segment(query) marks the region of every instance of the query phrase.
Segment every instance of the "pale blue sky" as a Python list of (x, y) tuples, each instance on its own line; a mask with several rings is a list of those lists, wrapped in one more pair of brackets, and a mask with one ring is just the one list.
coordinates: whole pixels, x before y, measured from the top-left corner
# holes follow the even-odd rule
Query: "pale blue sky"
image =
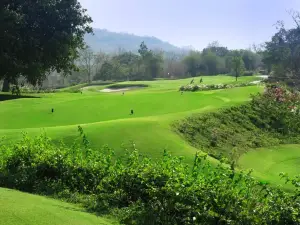
[(89, 14), (94, 20), (93, 27), (100, 28), (104, 28), (112, 31), (125, 32), (141, 35), (154, 36), (178, 46), (184, 46), (191, 45), (198, 49), (201, 49), (211, 42), (217, 40), (223, 45), (232, 48), (246, 48), (255, 43), (259, 44), (270, 39), (275, 30), (274, 24), (279, 20), (284, 20), (289, 27), (293, 23), (287, 11), (291, 9), (300, 10), (300, 0), (79, 0), (83, 7), (87, 9)]

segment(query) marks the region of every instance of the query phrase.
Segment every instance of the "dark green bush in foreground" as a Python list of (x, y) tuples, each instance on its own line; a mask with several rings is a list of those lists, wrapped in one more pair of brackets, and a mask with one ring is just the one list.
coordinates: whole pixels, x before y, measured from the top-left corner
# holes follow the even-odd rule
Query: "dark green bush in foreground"
[(244, 153), (250, 148), (255, 148), (267, 146), (272, 146), (285, 143), (300, 143), (300, 97), (299, 93), (293, 92), (281, 87), (270, 87), (266, 89), (265, 93), (254, 96), (250, 103), (236, 107), (227, 108), (216, 112), (205, 114), (194, 115), (186, 119), (175, 124), (175, 129), (187, 140), (194, 146), (207, 152), (211, 155), (217, 158), (227, 157), (229, 159), (234, 159)]
[[(279, 189), (271, 188), (251, 178), (250, 173), (242, 172), (237, 173), (224, 165), (213, 166), (207, 161), (205, 156), (196, 155), (193, 167), (184, 164), (181, 158), (171, 157), (166, 151), (160, 160), (153, 160), (140, 156), (134, 147), (122, 160), (112, 160), (113, 153), (108, 147), (97, 151), (89, 149), (87, 140), (81, 128), (79, 129), (83, 138), (83, 146), (67, 147), (63, 145), (53, 145), (49, 139), (44, 136), (34, 139), (30, 139), (25, 136), (23, 140), (11, 147), (0, 146), (0, 186), (17, 189), (29, 192), (62, 197), (74, 202), (82, 202), (89, 210), (99, 213), (112, 213), (118, 216), (123, 223), (128, 224), (219, 224), (300, 224), (300, 193), (298, 189), (291, 193), (286, 193)], [(299, 189), (300, 180), (289, 180)]]

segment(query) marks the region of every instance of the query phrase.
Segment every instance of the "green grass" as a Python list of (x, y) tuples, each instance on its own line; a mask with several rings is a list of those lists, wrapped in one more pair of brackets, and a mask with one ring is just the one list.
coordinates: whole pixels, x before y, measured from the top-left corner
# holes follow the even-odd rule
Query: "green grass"
[(56, 200), (50, 199), (45, 197), (37, 196), (12, 190), (0, 188), (0, 224), (7, 225), (105, 225), (116, 224), (107, 219), (102, 218), (92, 214), (87, 213), (81, 208), (77, 206)]
[[(193, 78), (185, 78), (187, 79), (170, 80), (166, 80), (144, 81), (134, 81), (118, 83), (122, 85), (131, 84), (129, 85), (142, 84), (147, 85), (151, 87), (144, 91), (146, 91), (153, 92), (173, 90), (177, 90), (181, 87), (179, 86), (190, 84)], [(237, 82), (236, 82), (234, 77), (230, 76), (203, 76), (203, 83), (201, 84), (232, 84), (248, 82), (259, 80), (262, 79), (255, 76), (251, 76), (243, 77), (239, 78)], [(194, 84), (200, 84), (200, 77), (195, 77), (194, 80)], [(98, 86), (98, 91), (99, 90), (103, 89), (106, 87), (100, 86)], [(93, 86), (91, 90), (95, 91), (95, 89), (97, 86)]]
[[(124, 96), (120, 93), (106, 93), (86, 91), (82, 94), (78, 93), (65, 93), (41, 94), (39, 99), (21, 99), (10, 101), (0, 102), (0, 113), (1, 123), (0, 136), (6, 136), (6, 141), (14, 141), (22, 137), (22, 131), (26, 131), (31, 135), (37, 135), (44, 130), (49, 136), (56, 140), (63, 139), (68, 143), (73, 142), (78, 135), (77, 126), (82, 125), (93, 147), (99, 147), (106, 144), (115, 149), (117, 154), (122, 154), (125, 147), (129, 148), (133, 140), (138, 148), (142, 153), (155, 157), (160, 156), (164, 148), (176, 155), (186, 156), (188, 160), (192, 160), (194, 154), (197, 150), (188, 144), (172, 130), (171, 123), (193, 113), (209, 111), (224, 107), (240, 104), (249, 99), (250, 95), (256, 93), (263, 88), (256, 86), (213, 91), (180, 94), (178, 90), (179, 86), (186, 83), (192, 79), (167, 81), (163, 80), (155, 81), (139, 82), (150, 86), (146, 88), (126, 92)], [(204, 77), (204, 83), (226, 83), (235, 82), (233, 77), (223, 76)], [(239, 82), (248, 81), (250, 77), (242, 77)], [(134, 115), (130, 115), (130, 109), (134, 109)], [(54, 108), (55, 112), (51, 113), (51, 108)], [(133, 84), (137, 82), (129, 82)]]
[(279, 174), (282, 172), (287, 174), (292, 177), (296, 176), (300, 174), (300, 145), (281, 145), (276, 147), (264, 148), (252, 150), (242, 156), (239, 160), (239, 166), (244, 169), (253, 169), (254, 171), (253, 175), (254, 175), (262, 180), (275, 184), (284, 184), (284, 180), (280, 179)]

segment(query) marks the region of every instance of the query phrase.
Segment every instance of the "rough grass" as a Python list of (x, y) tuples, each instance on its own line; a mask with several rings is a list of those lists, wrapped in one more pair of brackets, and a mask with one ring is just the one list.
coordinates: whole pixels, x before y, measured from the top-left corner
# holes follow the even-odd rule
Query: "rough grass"
[(39, 196), (29, 194), (7, 189), (0, 188), (0, 224), (11, 225), (97, 225), (107, 225), (116, 224), (107, 219), (95, 216), (95, 215), (87, 213), (81, 208), (77, 206), (59, 201)]

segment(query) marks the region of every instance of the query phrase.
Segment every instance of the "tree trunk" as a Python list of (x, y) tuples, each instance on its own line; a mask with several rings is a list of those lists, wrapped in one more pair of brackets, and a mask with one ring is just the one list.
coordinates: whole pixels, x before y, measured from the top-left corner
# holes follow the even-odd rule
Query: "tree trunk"
[(8, 78), (5, 78), (3, 84), (2, 88), (2, 92), (9, 92), (10, 90), (10, 83)]
[(91, 84), (91, 74), (89, 72), (88, 77), (88, 84)]

